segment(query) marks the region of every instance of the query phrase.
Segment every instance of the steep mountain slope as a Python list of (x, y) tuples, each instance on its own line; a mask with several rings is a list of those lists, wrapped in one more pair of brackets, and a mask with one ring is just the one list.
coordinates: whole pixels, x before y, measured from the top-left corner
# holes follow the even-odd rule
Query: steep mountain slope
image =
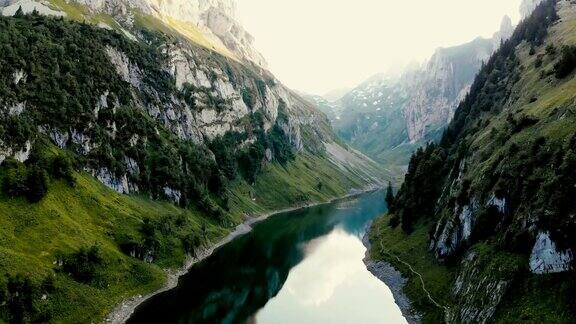
[(359, 86), (341, 99), (338, 103), (334, 104), (334, 116), (332, 122), (338, 134), (344, 139), (371, 157), (387, 165), (405, 166), (412, 151), (429, 141), (437, 140), (445, 127), (451, 119), (458, 104), (465, 96), (475, 76), (482, 64), (499, 45), (501, 41), (507, 39), (513, 30), (510, 18), (504, 17), (500, 31), (496, 33), (492, 39), (479, 38), (469, 43), (450, 48), (439, 48), (427, 63), (420, 67), (410, 67), (399, 77), (391, 77), (383, 75), (376, 75)]
[(419, 278), (411, 278), (404, 291), (415, 301), (413, 305), (426, 321), (471, 322), (512, 322), (571, 323), (576, 317), (574, 302), (576, 283), (574, 276), (575, 227), (576, 135), (574, 110), (576, 78), (573, 72), (576, 68), (575, 50), (576, 6), (573, 2), (548, 0), (536, 8), (535, 12), (519, 25), (511, 39), (502, 45), (481, 70), (469, 93), (459, 106), (439, 145), (432, 145), (420, 150), (412, 157), (406, 178), (390, 209), (390, 215), (382, 219), (374, 226), (371, 237), (374, 244), (373, 257), (391, 262), (404, 269), (396, 257), (415, 266), (432, 292), (432, 296), (441, 299), (440, 308), (423, 297)]
[(97, 24), (100, 28), (116, 29), (131, 38), (136, 38), (130, 33), (132, 28), (143, 21), (153, 25), (148, 27), (161, 27), (165, 32), (170, 29), (179, 33), (194, 42), (236, 59), (250, 61), (261, 67), (266, 68), (267, 63), (260, 53), (253, 46), (254, 39), (236, 19), (236, 0), (159, 1), (155, 0), (138, 0), (134, 1), (116, 0), (89, 0), (67, 1), (55, 0), (38, 2), (31, 0), (2, 0), (0, 4), (3, 15), (12, 15), (20, 6), (26, 13), (30, 13), (35, 9), (43, 14), (68, 17), (78, 21), (87, 21)]
[[(182, 2), (183, 9), (165, 8), (147, 15), (143, 6), (151, 3), (103, 1), (79, 3), (21, 1), (15, 4), (6, 1), (4, 12), (16, 17), (0, 17), (0, 208), (0, 321), (21, 322), (88, 322), (102, 320), (113, 307), (125, 298), (159, 289), (166, 281), (163, 269), (180, 267), (186, 259), (211, 247), (247, 217), (279, 209), (324, 201), (376, 185), (387, 174), (370, 159), (339, 144), (325, 115), (277, 81), (250, 50), (250, 41), (234, 20), (223, 32), (210, 18), (227, 14), (226, 1)], [(188, 8), (198, 15), (183, 24), (164, 14)], [(56, 19), (38, 15), (59, 13)]]

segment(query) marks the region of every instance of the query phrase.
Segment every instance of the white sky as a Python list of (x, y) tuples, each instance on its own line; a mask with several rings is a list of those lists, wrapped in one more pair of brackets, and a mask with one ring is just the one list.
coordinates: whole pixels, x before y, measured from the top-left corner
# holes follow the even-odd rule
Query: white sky
[(428, 58), (436, 48), (457, 45), (470, 41), (479, 36), (489, 37), (498, 30), (503, 16), (508, 14), (515, 25), (519, 19), (520, 0), (238, 0), (239, 17), (245, 27), (256, 39), (256, 46), (267, 59), (271, 71), (289, 87), (311, 93), (321, 94), (334, 89), (354, 86), (377, 73), (394, 69), (416, 60), (422, 61)]

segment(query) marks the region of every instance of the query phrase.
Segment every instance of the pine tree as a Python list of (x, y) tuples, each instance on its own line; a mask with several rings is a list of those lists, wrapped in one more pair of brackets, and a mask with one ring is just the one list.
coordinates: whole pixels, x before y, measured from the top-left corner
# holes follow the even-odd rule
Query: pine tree
[(391, 182), (389, 182), (385, 198), (388, 207), (388, 211), (391, 212), (392, 212), (394, 203), (394, 195), (392, 187)]
[(23, 17), (24, 15), (24, 14), (23, 10), (21, 6), (19, 6), (19, 7), (16, 12), (15, 11), (14, 17)]

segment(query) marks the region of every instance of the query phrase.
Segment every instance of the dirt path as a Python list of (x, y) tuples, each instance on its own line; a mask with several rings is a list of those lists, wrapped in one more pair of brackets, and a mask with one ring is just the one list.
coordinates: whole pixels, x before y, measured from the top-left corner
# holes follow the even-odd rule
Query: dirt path
[(381, 240), (379, 240), (379, 243), (381, 251), (386, 254), (394, 258), (399, 262), (403, 264), (408, 267), (411, 272), (416, 275), (417, 275), (421, 283), (421, 286), (423, 290), (432, 304), (443, 310), (443, 311), (446, 315), (448, 311), (448, 307), (442, 305), (433, 298), (431, 294), (427, 289), (424, 280), (422, 276), (419, 272), (415, 271), (411, 265), (390, 252), (386, 249), (384, 247)]

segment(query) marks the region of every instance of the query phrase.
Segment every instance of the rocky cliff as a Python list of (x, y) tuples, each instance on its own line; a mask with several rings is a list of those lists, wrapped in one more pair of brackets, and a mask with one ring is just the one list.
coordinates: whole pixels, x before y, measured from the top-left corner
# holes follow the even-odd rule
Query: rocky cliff
[(529, 16), (534, 10), (543, 0), (523, 0), (521, 4), (520, 11), (521, 14), (523, 18), (525, 18)]

